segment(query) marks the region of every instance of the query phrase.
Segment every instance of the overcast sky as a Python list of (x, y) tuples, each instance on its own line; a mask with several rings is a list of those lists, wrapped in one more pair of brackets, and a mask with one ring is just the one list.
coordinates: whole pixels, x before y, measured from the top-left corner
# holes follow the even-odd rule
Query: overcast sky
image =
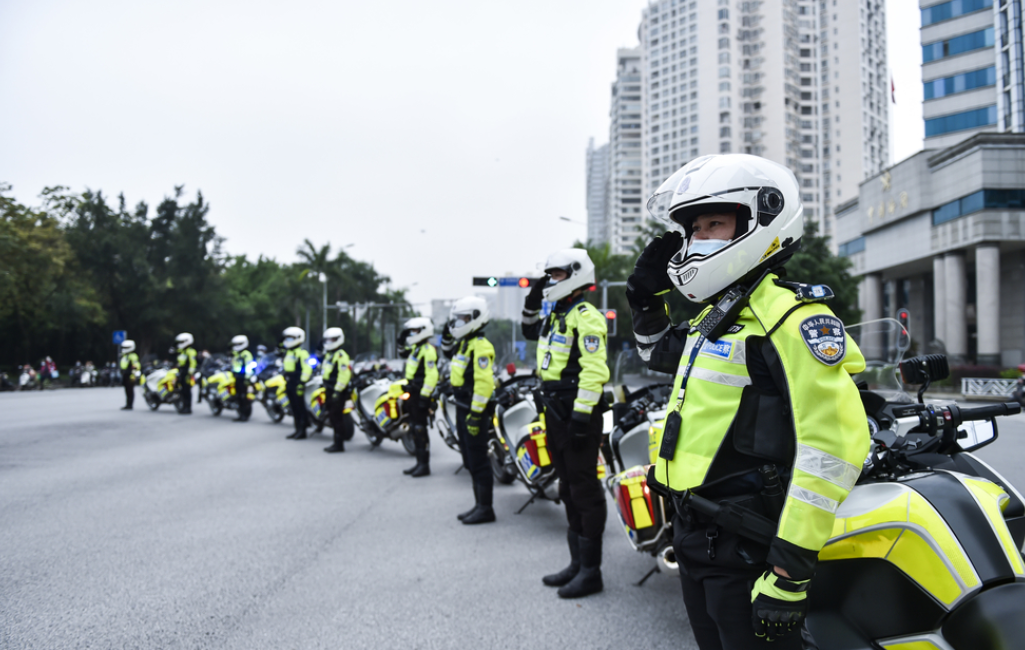
[[(529, 272), (549, 253), (587, 235), (583, 163), (589, 136), (602, 145), (608, 138), (609, 85), (614, 76), (616, 48), (635, 46), (643, 0), (521, 0), (514, 2), (391, 0), (384, 2), (230, 2), (179, 0), (175, 2), (0, 0), (0, 181), (9, 182), (18, 201), (35, 205), (43, 186), (62, 184), (76, 191), (103, 190), (111, 199), (123, 191), (130, 206), (143, 199), (153, 206), (183, 184), (190, 199), (200, 189), (212, 207), (209, 217), (232, 254), (265, 255), (290, 262), (303, 239), (349, 247), (351, 256), (371, 262), (416, 302), (472, 294), (471, 276)], [(894, 163), (919, 150), (922, 141), (919, 12), (914, 0), (888, 0), (888, 42), (897, 95), (892, 132)]]

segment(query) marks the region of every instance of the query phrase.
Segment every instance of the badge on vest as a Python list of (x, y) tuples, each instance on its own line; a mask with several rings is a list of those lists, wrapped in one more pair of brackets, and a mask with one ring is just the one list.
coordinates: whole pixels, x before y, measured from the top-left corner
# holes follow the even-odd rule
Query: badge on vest
[(844, 326), (838, 317), (830, 315), (820, 315), (805, 319), (800, 326), (801, 333), (805, 343), (815, 358), (827, 365), (834, 366), (844, 359), (846, 351)]
[(488, 366), (489, 361), (488, 357), (480, 357), (478, 360), (478, 364), (481, 369), (486, 369)]
[(594, 353), (599, 349), (600, 343), (600, 338), (595, 335), (587, 335), (583, 337), (584, 349), (590, 353)]

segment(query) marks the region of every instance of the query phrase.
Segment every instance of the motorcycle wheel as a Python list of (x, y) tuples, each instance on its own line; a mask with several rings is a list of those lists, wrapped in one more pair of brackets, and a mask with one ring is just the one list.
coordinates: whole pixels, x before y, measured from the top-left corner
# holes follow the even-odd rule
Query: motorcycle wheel
[(223, 409), (223, 405), (219, 400), (215, 400), (207, 399), (211, 411), (214, 416), (218, 416), (222, 413)]
[(150, 394), (145, 394), (144, 398), (147, 404), (152, 411), (157, 411), (160, 406), (160, 401)]
[(513, 483), (517, 475), (514, 467), (507, 466), (504, 460), (504, 454), (497, 454), (493, 446), (489, 445), (488, 456), (489, 461), (495, 480), (502, 484), (507, 485)]
[(285, 415), (283, 408), (279, 405), (275, 403), (267, 404), (265, 401), (264, 405), (269, 417), (273, 423), (280, 423), (283, 419)]
[(370, 427), (364, 427), (363, 430), (366, 436), (372, 447), (376, 447), (380, 445), (384, 438), (379, 434), (373, 431), (372, 431)]
[(180, 396), (176, 396), (176, 397), (172, 402), (175, 408), (178, 413), (183, 413), (185, 408), (184, 400)]
[(412, 433), (407, 431), (406, 433), (402, 434), (401, 439), (402, 444), (405, 449), (409, 455), (414, 456), (416, 455), (416, 448)]

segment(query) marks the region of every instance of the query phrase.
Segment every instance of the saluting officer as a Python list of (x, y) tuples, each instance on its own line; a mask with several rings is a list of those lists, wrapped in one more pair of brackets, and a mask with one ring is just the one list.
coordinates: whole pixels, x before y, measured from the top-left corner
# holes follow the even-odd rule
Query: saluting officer
[(187, 332), (179, 334), (176, 338), (177, 360), (178, 376), (177, 374), (178, 387), (184, 406), (180, 414), (192, 414), (192, 388), (197, 365), (197, 352), (193, 346), (194, 340), (193, 335)]
[(488, 456), (487, 424), (493, 411), (490, 401), (495, 388), (494, 367), (495, 349), (482, 331), (491, 318), (488, 307), (484, 298), (469, 296), (456, 301), (451, 309), (447, 330), (456, 341), (450, 368), (450, 379), (456, 402), (456, 423), (464, 464), (471, 475), (476, 503), (472, 509), (456, 516), (464, 524), (470, 525), (494, 522), (496, 518), (493, 508), (493, 475)]
[[(597, 474), (598, 452), (602, 438), (604, 403), (603, 386), (609, 379), (606, 344), (607, 330), (605, 319), (596, 308), (584, 301), (584, 293), (595, 283), (595, 267), (585, 250), (567, 249), (550, 254), (545, 266), (545, 274), (532, 288), (525, 301), (522, 328), (525, 339), (537, 341), (538, 371), (542, 380), (539, 394), (543, 408), (549, 447), (559, 480), (559, 496), (565, 504), (569, 526), (567, 537), (571, 561), (563, 571), (543, 577), (544, 584), (559, 587), (559, 597), (577, 599), (603, 590), (601, 569), (602, 539), (607, 513), (604, 491)], [(542, 321), (539, 317), (543, 297), (556, 304), (550, 315)]]
[(133, 410), (135, 383), (135, 373), (141, 371), (141, 364), (138, 356), (135, 350), (135, 341), (126, 339), (122, 343), (120, 347), (121, 355), (119, 362), (122, 376), (122, 382), (125, 390), (126, 400), (126, 404), (121, 410)]
[(238, 414), (233, 421), (238, 422), (245, 422), (250, 418), (252, 405), (249, 399), (247, 378), (251, 371), (251, 365), (253, 361), (253, 355), (248, 350), (249, 341), (247, 335), (237, 335), (231, 340), (232, 350), (231, 365), (234, 378), (235, 395), (238, 405)]
[(416, 464), (402, 473), (415, 477), (430, 476), (429, 457), (429, 444), (427, 428), (431, 398), (438, 381), (437, 350), (429, 340), (434, 334), (434, 326), (429, 318), (417, 317), (407, 320), (398, 338), (400, 354), (406, 357), (405, 376), (410, 397), (406, 404), (410, 411), (410, 418), (416, 451)]
[(351, 414), (353, 406), (349, 385), (352, 375), (349, 355), (341, 347), (345, 341), (343, 329), (333, 326), (324, 331), (323, 336), (325, 357), (322, 368), (323, 382), (330, 421), (333, 429), (333, 444), (323, 449), (329, 453), (344, 452), (344, 442), (352, 438), (354, 431), (354, 425)]
[[(803, 231), (803, 208), (796, 179), (787, 168), (759, 157), (737, 154), (697, 158), (667, 180), (648, 203), (650, 213), (675, 229), (651, 242), (638, 259), (627, 288), (639, 351), (651, 369), (676, 374), (672, 398), (649, 487), (666, 493), (674, 507), (674, 544), (688, 616), (700, 649), (764, 648), (767, 640), (777, 649), (802, 648), (799, 630), (807, 611), (807, 590), (821, 549), (831, 535), (836, 510), (855, 484), (868, 451), (869, 434), (859, 393), (850, 375), (866, 368), (861, 352), (845, 333), (843, 324), (822, 301), (833, 294), (827, 287), (782, 281), (780, 268), (798, 249)], [(676, 287), (690, 301), (708, 304), (696, 318), (673, 329), (661, 296)]]
[(312, 376), (312, 369), (309, 363), (309, 352), (300, 346), (306, 341), (305, 331), (298, 327), (287, 327), (282, 334), (283, 338), (282, 345), (286, 350), (283, 362), (283, 370), (286, 380), (286, 391), (292, 411), (295, 430), (287, 439), (303, 439), (307, 438), (308, 416), (305, 403), (304, 390), (305, 385)]

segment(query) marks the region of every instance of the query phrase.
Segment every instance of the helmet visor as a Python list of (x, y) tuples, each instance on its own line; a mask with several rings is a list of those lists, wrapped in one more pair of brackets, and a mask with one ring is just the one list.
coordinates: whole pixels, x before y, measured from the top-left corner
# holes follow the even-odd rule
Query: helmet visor
[(761, 170), (749, 164), (740, 163), (702, 170), (705, 165), (718, 156), (706, 156), (692, 161), (664, 181), (647, 202), (647, 210), (652, 217), (678, 230), (681, 222), (670, 218), (670, 213), (691, 203), (709, 202), (736, 203), (752, 206), (761, 186), (776, 186), (776, 182)]

